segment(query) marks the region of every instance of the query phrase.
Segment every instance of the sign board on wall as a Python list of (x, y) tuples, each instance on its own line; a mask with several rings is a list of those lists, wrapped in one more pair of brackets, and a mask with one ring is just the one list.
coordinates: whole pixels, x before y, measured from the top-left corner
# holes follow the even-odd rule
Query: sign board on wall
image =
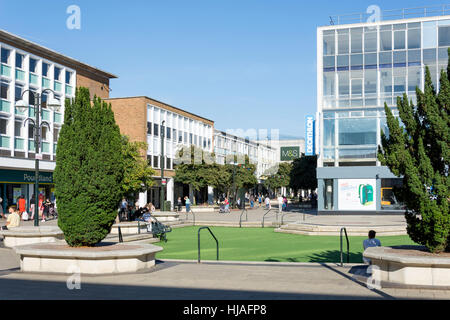
[(305, 116), (306, 121), (305, 128), (306, 128), (305, 143), (305, 155), (307, 156), (311, 156), (315, 155), (315, 128), (314, 130), (315, 124), (315, 120), (314, 116), (310, 115)]
[(376, 179), (338, 179), (338, 204), (339, 210), (376, 210)]
[(281, 147), (280, 150), (280, 160), (283, 161), (291, 161), (295, 159), (300, 157), (300, 147), (296, 146), (298, 147)]

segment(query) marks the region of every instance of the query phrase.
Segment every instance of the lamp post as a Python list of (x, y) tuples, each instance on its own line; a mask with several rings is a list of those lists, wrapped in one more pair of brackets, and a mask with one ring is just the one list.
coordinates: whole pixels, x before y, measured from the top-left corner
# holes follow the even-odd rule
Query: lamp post
[[(34, 92), (28, 89), (23, 92), (21, 96), (21, 100), (17, 101), (15, 105), (16, 108), (23, 113), (27, 111), (29, 106), (23, 99), (25, 93), (28, 92), (34, 95), (35, 119), (30, 118), (24, 119), (24, 126), (26, 125), (27, 121), (32, 123), (34, 130), (35, 156), (35, 185), (34, 189), (35, 201), (34, 224), (35, 228), (39, 226), (39, 208), (38, 204), (39, 188), (39, 156), (41, 133), (43, 126), (46, 126), (50, 131), (50, 124), (46, 121), (40, 121), (42, 101), (42, 94), (49, 92), (55, 94), (54, 90), (48, 89), (43, 90), (42, 93)], [(55, 111), (62, 107), (60, 101), (54, 98), (49, 98), (46, 104), (50, 108)]]
[(165, 193), (164, 186), (165, 188), (164, 179), (164, 167), (165, 163), (164, 154), (164, 142), (165, 130), (164, 126), (165, 120), (163, 120), (161, 124), (161, 198), (160, 203), (161, 201), (160, 207), (161, 212), (165, 210), (164, 205)]
[(233, 206), (231, 207), (235, 208), (236, 206), (236, 196), (237, 196), (236, 192), (235, 177), (236, 171), (236, 167), (238, 164), (239, 163), (231, 162), (229, 163), (232, 165), (233, 165), (233, 197)]

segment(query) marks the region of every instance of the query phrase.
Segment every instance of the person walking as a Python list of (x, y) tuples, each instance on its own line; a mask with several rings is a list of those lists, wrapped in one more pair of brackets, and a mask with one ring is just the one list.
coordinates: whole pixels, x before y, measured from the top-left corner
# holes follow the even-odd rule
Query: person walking
[(280, 194), (277, 199), (278, 203), (278, 210), (280, 214), (282, 212), (283, 202), (283, 197), (280, 195), (282, 194)]
[(189, 197), (186, 196), (184, 197), (186, 209), (186, 213), (190, 212), (190, 201)]
[(286, 196), (284, 196), (283, 199), (283, 210), (286, 211), (287, 211), (288, 201)]
[(229, 205), (229, 201), (227, 197), (225, 197), (224, 203), (225, 207), (224, 211), (228, 213), (230, 212)]
[(24, 196), (22, 195), (21, 195), (18, 200), (18, 208), (19, 214), (22, 218), (22, 214), (26, 211), (26, 201)]
[(50, 200), (48, 198), (43, 202), (42, 207), (43, 205), (42, 222), (45, 222), (47, 218), (48, 221), (49, 212), (51, 204)]
[(259, 207), (263, 206), (262, 205), (262, 196), (260, 193), (258, 196)]
[(181, 212), (182, 208), (182, 202), (181, 197), (178, 197), (177, 202), (178, 212)]
[(250, 200), (249, 198), (250, 203), (250, 207), (253, 208), (254, 206), (254, 198), (253, 194), (251, 195), (250, 196)]
[(31, 220), (34, 220), (35, 208), (36, 201), (35, 198), (34, 194), (33, 194), (30, 200), (30, 210)]

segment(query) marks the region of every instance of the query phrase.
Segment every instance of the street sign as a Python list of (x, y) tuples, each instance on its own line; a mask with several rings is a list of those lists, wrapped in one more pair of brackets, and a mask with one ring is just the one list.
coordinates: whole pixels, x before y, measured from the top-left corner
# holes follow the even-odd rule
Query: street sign
[(42, 160), (43, 158), (42, 154), (36, 154), (35, 157), (35, 159)]
[(167, 180), (166, 179), (162, 179), (162, 185), (166, 185), (167, 184)]

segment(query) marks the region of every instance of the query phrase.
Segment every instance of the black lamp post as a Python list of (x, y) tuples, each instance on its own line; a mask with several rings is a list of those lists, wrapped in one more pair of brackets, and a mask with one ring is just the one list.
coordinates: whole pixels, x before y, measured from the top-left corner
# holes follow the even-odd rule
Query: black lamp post
[[(34, 95), (35, 120), (31, 118), (24, 119), (24, 126), (26, 125), (27, 121), (31, 122), (33, 126), (34, 130), (35, 156), (35, 185), (34, 189), (35, 201), (34, 226), (39, 227), (39, 208), (38, 204), (39, 188), (39, 156), (41, 133), (43, 126), (46, 126), (50, 131), (50, 124), (46, 121), (40, 121), (42, 101), (42, 95), (47, 92), (56, 93), (50, 89), (46, 89), (41, 92), (43, 93), (34, 92), (28, 89), (23, 92), (21, 96), (21, 100), (17, 101), (16, 106), (21, 112), (25, 112), (28, 110), (29, 104), (24, 101), (23, 98), (24, 94), (27, 92)], [(46, 104), (48, 107), (55, 111), (62, 107), (60, 101), (54, 98), (49, 98)]]

